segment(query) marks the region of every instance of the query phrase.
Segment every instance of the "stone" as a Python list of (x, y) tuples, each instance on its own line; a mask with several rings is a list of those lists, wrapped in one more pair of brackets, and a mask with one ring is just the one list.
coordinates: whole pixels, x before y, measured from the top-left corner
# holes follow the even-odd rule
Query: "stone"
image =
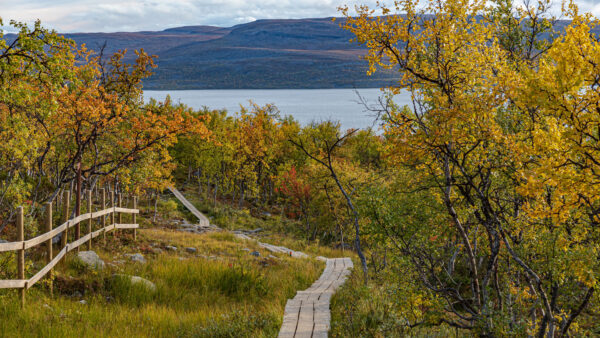
[(196, 253), (197, 251), (197, 249), (192, 247), (188, 247), (184, 249), (189, 253)]
[(164, 248), (171, 251), (177, 251), (177, 247), (168, 245)]
[(254, 251), (250, 253), (251, 255), (256, 257), (260, 257), (260, 252), (256, 251)]
[(81, 300), (78, 302), (84, 305), (88, 304), (87, 303), (87, 301), (85, 300)]
[(154, 292), (157, 290), (156, 285), (152, 282), (148, 280), (138, 276), (134, 276), (122, 274), (116, 274), (112, 276), (114, 277), (118, 277), (126, 279), (130, 279), (129, 280), (132, 285), (139, 285), (143, 287), (144, 287), (150, 291)]
[(153, 248), (151, 249), (152, 253), (156, 254), (160, 254), (164, 251), (162, 249), (158, 248)]
[(134, 254), (126, 254), (126, 255), (131, 261), (138, 262), (143, 264), (146, 263), (146, 259), (144, 257), (141, 253), (138, 253)]
[(82, 251), (77, 254), (77, 258), (83, 263), (87, 266), (94, 269), (103, 269), (105, 265), (104, 261), (93, 251)]

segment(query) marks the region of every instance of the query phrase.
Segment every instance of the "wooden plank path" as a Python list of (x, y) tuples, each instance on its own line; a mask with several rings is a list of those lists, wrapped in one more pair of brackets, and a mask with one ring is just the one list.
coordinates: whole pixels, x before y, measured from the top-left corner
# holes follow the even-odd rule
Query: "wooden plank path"
[(350, 258), (335, 258), (333, 259), (327, 259), (325, 270), (318, 280), (308, 289), (304, 291), (299, 291), (295, 297), (287, 302), (284, 315), (283, 322), (279, 335), (280, 338), (302, 337), (315, 338), (327, 337), (330, 326), (330, 300), (335, 291), (343, 284), (350, 273), (350, 269), (354, 267)]
[(197, 210), (195, 206), (190, 203), (183, 195), (183, 194), (174, 187), (168, 187), (169, 191), (171, 191), (175, 196), (192, 214), (198, 218), (199, 224), (200, 225), (205, 227), (209, 227), (210, 223), (207, 217)]
[[(330, 299), (335, 292), (346, 280), (353, 266), (352, 260), (348, 258), (326, 259), (326, 268), (318, 280), (314, 282), (312, 286), (306, 290), (297, 292), (296, 296), (288, 301), (285, 308), (283, 323), (279, 334), (279, 338), (318, 338), (327, 337), (330, 326)], [(210, 226), (209, 220), (200, 212), (174, 187), (167, 188), (173, 193), (178, 200), (182, 202), (187, 209), (198, 218), (200, 226)], [(305, 253), (266, 243), (258, 242), (259, 246), (272, 252), (285, 254), (297, 258), (308, 258)], [(243, 233), (236, 233), (237, 237), (247, 240), (253, 239)]]
[[(295, 258), (308, 258), (309, 256), (303, 252), (291, 250), (291, 249), (281, 246), (274, 245), (257, 241), (258, 245), (262, 248), (274, 253), (278, 253), (288, 255)], [(238, 233), (234, 232), (234, 233), (238, 238), (246, 240), (255, 240), (248, 236), (242, 233)]]

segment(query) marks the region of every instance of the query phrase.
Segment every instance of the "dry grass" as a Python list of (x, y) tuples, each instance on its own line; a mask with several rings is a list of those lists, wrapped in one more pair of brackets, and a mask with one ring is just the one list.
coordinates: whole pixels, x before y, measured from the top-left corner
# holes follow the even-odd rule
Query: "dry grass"
[[(55, 295), (51, 298), (45, 284), (41, 283), (28, 291), (26, 307), (21, 310), (15, 291), (3, 291), (0, 295), (0, 336), (131, 336), (258, 337), (276, 336), (280, 326), (286, 300), (293, 297), (296, 291), (307, 288), (320, 274), (324, 265), (316, 260), (293, 259), (284, 255), (277, 257), (258, 248), (256, 243), (240, 240), (229, 233), (219, 232), (197, 235), (170, 230), (147, 229), (139, 231), (138, 243), (132, 243), (130, 236), (121, 233), (119, 240), (109, 236), (106, 245), (96, 244), (95, 249), (108, 265), (102, 272), (87, 269), (70, 256), (58, 269), (55, 280)], [(114, 273), (140, 276), (156, 283), (157, 291), (153, 292), (114, 277)], [(143, 252), (148, 262), (144, 264), (132, 262), (118, 252)], [(260, 251), (261, 256), (256, 258), (243, 249)], [(177, 251), (163, 250), (167, 244), (178, 247)], [(163, 248), (162, 253), (152, 253), (152, 247)], [(197, 253), (185, 252), (186, 247), (197, 248)]]

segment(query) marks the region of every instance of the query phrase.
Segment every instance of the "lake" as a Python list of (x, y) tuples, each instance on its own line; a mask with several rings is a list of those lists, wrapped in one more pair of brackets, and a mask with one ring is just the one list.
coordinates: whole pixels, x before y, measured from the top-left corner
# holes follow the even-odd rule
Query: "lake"
[[(180, 102), (198, 110), (204, 106), (214, 109), (226, 109), (231, 115), (240, 110), (240, 104), (249, 107), (249, 99), (260, 106), (269, 103), (277, 106), (282, 115), (291, 115), (302, 124), (305, 125), (313, 121), (332, 120), (341, 122), (342, 129), (355, 128), (364, 128), (373, 126), (375, 122), (374, 113), (367, 111), (363, 105), (359, 103), (359, 97), (357, 93), (364, 98), (369, 105), (375, 105), (382, 92), (376, 88), (366, 89), (298, 89), (250, 90), (198, 90), (144, 91), (145, 99), (153, 98), (159, 101), (163, 101), (168, 93), (174, 102)], [(401, 105), (410, 104), (410, 94), (405, 92), (395, 97), (394, 101)]]

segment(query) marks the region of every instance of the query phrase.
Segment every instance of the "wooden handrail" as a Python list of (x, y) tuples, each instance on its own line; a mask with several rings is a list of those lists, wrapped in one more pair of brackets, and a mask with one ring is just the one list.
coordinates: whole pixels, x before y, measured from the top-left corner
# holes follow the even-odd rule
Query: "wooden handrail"
[[(54, 259), (31, 278), (27, 280), (0, 280), (0, 289), (9, 288), (22, 288), (26, 287), (28, 289), (32, 286), (50, 271), (64, 256), (67, 253), (74, 250), (91, 239), (97, 237), (103, 233), (103, 231), (109, 231), (115, 229), (135, 229), (139, 228), (139, 224), (112, 224), (90, 233), (71, 243), (68, 243), (57, 255)], [(15, 242), (13, 243), (21, 244), (26, 242)]]
[(91, 218), (94, 219), (115, 212), (134, 214), (139, 214), (139, 209), (133, 209), (115, 207), (96, 212), (83, 214), (72, 219), (55, 228), (51, 231), (25, 241), (20, 241), (4, 243), (0, 243), (0, 252), (14, 251), (31, 248), (48, 240), (54, 237), (65, 230), (68, 226), (69, 230), (78, 223)]
[[(21, 289), (29, 289), (42, 278), (51, 271), (66, 254), (103, 233), (116, 229), (135, 229), (139, 228), (139, 224), (117, 224), (113, 223), (88, 234), (71, 243), (67, 243), (64, 247), (48, 264), (29, 279), (5, 280), (0, 280), (0, 289), (12, 288)], [(83, 214), (67, 221), (61, 225), (51, 230), (32, 239), (20, 241), (4, 243), (0, 243), (0, 252), (17, 251), (24, 250), (41, 244), (53, 238), (57, 235), (73, 227), (77, 224), (85, 220), (94, 219), (113, 213), (120, 212), (118, 213), (138, 214), (140, 210), (118, 207), (113, 207), (90, 213)]]

